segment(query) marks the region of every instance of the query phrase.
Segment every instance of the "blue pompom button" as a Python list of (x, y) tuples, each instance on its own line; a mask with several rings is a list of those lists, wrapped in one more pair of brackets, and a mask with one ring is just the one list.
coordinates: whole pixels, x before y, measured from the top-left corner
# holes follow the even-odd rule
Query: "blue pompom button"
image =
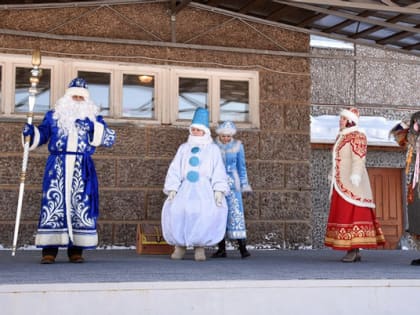
[(192, 154), (193, 152), (194, 154), (199, 152), (200, 150), (200, 148), (198, 147), (193, 147), (191, 150)]
[(199, 173), (196, 171), (189, 171), (187, 174), (187, 180), (191, 182), (197, 182), (199, 179)]
[(189, 164), (192, 166), (198, 166), (199, 164), (199, 158), (195, 156), (191, 157), (189, 160)]

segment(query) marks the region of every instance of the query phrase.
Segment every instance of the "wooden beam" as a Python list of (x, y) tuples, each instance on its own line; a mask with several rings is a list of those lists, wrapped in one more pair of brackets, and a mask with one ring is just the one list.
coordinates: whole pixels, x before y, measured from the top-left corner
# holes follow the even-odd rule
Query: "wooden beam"
[[(319, 6), (323, 5), (347, 8), (354, 8), (366, 10), (377, 11), (384, 11), (400, 13), (404, 13), (414, 15), (420, 15), (419, 5), (417, 4), (410, 6), (401, 7), (396, 5), (392, 6), (381, 4), (375, 3), (371, 3), (367, 1), (352, 1), (330, 0), (322, 0), (324, 1), (316, 0), (287, 0), (289, 1), (284, 1), (292, 5), (293, 3), (298, 4), (311, 4)], [(284, 3), (281, 0), (280, 3)], [(272, 1), (279, 2), (274, 0)]]
[[(369, 28), (361, 32), (355, 33), (356, 34), (349, 36), (352, 38), (359, 38), (365, 35), (367, 35), (373, 33), (382, 29), (382, 27), (380, 26), (376, 26)], [(400, 14), (390, 19), (386, 20), (386, 22), (393, 23), (400, 21), (406, 17), (408, 16), (404, 14)]]
[(242, 6), (239, 10), (238, 12), (242, 13), (246, 13), (251, 9), (260, 7), (265, 5), (267, 1), (265, 0), (247, 0)]
[(386, 5), (391, 6), (399, 6), (390, 0), (382, 0), (380, 1)]
[(302, 28), (272, 20), (268, 19), (264, 19), (227, 10), (213, 7), (193, 2), (192, 1), (191, 6), (200, 9), (206, 10), (210, 12), (221, 14), (232, 17), (265, 25), (273, 26), (288, 30), (307, 34), (311, 34), (329, 38), (362, 45), (396, 52), (409, 54), (414, 55), (420, 55), (420, 52), (412, 51), (409, 52), (398, 48), (380, 45), (372, 42), (355, 39), (350, 38), (346, 36), (338, 34), (333, 34), (325, 33), (319, 30), (313, 29)]
[[(356, 22), (353, 20), (346, 20), (342, 22), (337, 24), (336, 25), (329, 28), (323, 30), (323, 32), (330, 33), (337, 31), (335, 30), (340, 30)], [(360, 13), (357, 15), (360, 17), (365, 17), (370, 15), (371, 13), (368, 11), (364, 11)]]
[(95, 0), (91, 1), (63, 2), (56, 1), (58, 2), (23, 4), (0, 4), (0, 10), (17, 10), (28, 9), (32, 10), (36, 9), (53, 8), (83, 7), (87, 7), (107, 5), (109, 6), (113, 5), (132, 4), (146, 3), (155, 2), (157, 3), (168, 2), (168, 0), (153, 0), (155, 1), (147, 0), (104, 0), (98, 1), (100, 0), (94, 1)]
[(382, 40), (377, 40), (376, 43), (381, 44), (386, 44), (392, 41), (397, 41), (403, 38), (405, 38), (410, 36), (413, 34), (406, 32), (401, 32), (394, 34), (390, 36), (380, 39)]
[(176, 4), (177, 1), (175, 0), (171, 0), (171, 13), (172, 15), (176, 15), (178, 13), (184, 8), (192, 1), (190, 0), (183, 0), (179, 2), (181, 3)]
[(224, 0), (209, 0), (206, 4), (210, 6), (217, 6)]
[(318, 13), (313, 16), (309, 18), (308, 18), (301, 22), (296, 25), (298, 27), (305, 27), (310, 24), (327, 16), (327, 15), (322, 13)]
[(415, 43), (417, 44), (407, 45), (402, 47), (402, 49), (407, 50), (420, 50), (420, 43)]
[[(330, 15), (342, 17), (348, 19), (365, 23), (373, 25), (379, 25), (383, 27), (393, 29), (415, 33), (420, 34), (420, 30), (402, 25), (389, 23), (374, 19), (365, 18), (350, 14), (338, 11), (326, 9), (321, 7), (304, 4), (292, 3), (297, 1), (290, 1), (272, 0), (278, 3), (289, 5), (291, 6), (309, 10), (316, 12), (323, 13)], [(420, 15), (420, 9), (419, 12)]]

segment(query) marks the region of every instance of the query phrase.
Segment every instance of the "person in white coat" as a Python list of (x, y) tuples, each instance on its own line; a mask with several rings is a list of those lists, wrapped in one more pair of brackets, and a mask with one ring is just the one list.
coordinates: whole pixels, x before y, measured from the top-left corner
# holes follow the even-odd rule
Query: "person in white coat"
[(376, 217), (372, 191), (366, 166), (367, 140), (366, 136), (358, 126), (360, 113), (357, 108), (344, 109), (340, 112), (339, 131), (332, 152), (332, 164), (330, 196), (330, 208), (325, 237), (325, 245), (336, 250), (348, 251), (340, 261), (347, 263), (361, 261), (360, 248), (376, 248), (385, 244), (384, 234)]
[(195, 112), (189, 131), (188, 141), (180, 145), (174, 158), (170, 164), (166, 177), (163, 192), (168, 195), (162, 210), (162, 226), (163, 236), (168, 244), (174, 245), (175, 249), (171, 256), (172, 259), (183, 259), (186, 252), (187, 247), (193, 247), (195, 261), (206, 261), (204, 246), (213, 246), (223, 239), (226, 230), (227, 214), (228, 210), (225, 195), (229, 190), (226, 172), (219, 147), (213, 141), (209, 127), (209, 114), (205, 108), (198, 108)]

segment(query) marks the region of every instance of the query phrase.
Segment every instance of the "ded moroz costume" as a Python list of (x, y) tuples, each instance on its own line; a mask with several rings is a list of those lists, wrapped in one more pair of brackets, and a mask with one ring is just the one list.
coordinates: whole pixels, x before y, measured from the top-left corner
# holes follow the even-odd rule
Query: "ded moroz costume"
[(98, 108), (90, 99), (86, 81), (80, 77), (71, 81), (64, 96), (58, 100), (54, 109), (47, 112), (41, 124), (37, 127), (26, 124), (23, 131), (23, 136), (31, 136), (31, 150), (48, 143), (49, 155), (46, 164), (42, 187), (42, 202), (37, 234), (35, 240), (36, 246), (43, 248), (43, 258), (42, 263), (54, 263), (59, 247), (67, 247), (69, 257), (71, 262), (83, 262), (82, 250), (96, 247), (98, 240), (96, 225), (99, 212), (99, 198), (97, 177), (92, 156), (98, 146), (110, 147), (114, 143), (116, 136), (114, 131), (108, 127), (102, 117), (98, 115)]

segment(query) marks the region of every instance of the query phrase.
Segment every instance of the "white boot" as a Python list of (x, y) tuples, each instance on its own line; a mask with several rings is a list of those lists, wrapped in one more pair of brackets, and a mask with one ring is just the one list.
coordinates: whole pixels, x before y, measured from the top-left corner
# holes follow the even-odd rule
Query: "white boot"
[(204, 261), (206, 260), (205, 251), (204, 247), (195, 247), (194, 250), (195, 250), (195, 254), (194, 257), (196, 261)]
[(171, 259), (178, 260), (179, 260), (183, 259), (186, 251), (186, 247), (179, 246), (175, 246), (175, 250), (174, 251), (171, 255)]

